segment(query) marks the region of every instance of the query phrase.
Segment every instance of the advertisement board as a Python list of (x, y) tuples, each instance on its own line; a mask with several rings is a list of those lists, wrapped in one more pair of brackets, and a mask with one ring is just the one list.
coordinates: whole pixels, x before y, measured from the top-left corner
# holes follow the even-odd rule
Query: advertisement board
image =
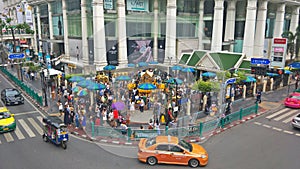
[(283, 68), (285, 65), (286, 58), (287, 40), (286, 38), (274, 38), (272, 39), (271, 54), (271, 61), (270, 66), (273, 67), (278, 67)]
[(150, 0), (127, 0), (126, 2), (127, 10), (136, 11), (148, 11), (149, 9), (149, 3), (148, 1)]

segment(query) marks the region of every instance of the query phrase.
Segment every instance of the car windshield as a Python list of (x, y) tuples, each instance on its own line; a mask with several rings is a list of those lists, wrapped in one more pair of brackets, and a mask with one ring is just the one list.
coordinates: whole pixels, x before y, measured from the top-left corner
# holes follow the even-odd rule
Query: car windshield
[(190, 152), (192, 152), (193, 148), (192, 150), (192, 145), (184, 140), (180, 140), (180, 142), (178, 144)]
[(16, 90), (9, 90), (11, 91), (7, 91), (6, 94), (8, 96), (17, 96), (21, 94)]
[(145, 146), (148, 147), (153, 145), (156, 144), (156, 138), (150, 138), (148, 139), (147, 140)]
[(10, 113), (8, 112), (0, 112), (0, 119), (5, 119), (11, 117)]
[(291, 97), (290, 95), (290, 98), (296, 99), (300, 100), (300, 96), (296, 95), (292, 95)]

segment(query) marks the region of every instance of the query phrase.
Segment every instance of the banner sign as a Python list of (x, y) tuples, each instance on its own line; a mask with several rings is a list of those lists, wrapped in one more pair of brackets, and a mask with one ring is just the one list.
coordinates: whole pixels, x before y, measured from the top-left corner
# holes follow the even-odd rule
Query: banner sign
[(127, 0), (126, 2), (127, 10), (136, 11), (148, 11), (149, 7), (149, 1), (147, 0)]

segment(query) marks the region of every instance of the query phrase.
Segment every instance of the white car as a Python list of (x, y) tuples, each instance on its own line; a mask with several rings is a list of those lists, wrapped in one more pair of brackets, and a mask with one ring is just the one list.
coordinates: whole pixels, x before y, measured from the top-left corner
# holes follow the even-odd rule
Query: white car
[(295, 129), (296, 128), (300, 129), (300, 114), (299, 114), (293, 118), (292, 121), (292, 125)]

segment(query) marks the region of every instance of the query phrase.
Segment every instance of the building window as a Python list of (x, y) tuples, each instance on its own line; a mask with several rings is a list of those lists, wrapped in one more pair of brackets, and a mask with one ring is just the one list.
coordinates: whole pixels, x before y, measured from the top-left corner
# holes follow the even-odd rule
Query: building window
[(151, 37), (151, 23), (145, 22), (127, 22), (126, 26), (127, 36), (132, 37)]
[(166, 37), (166, 23), (161, 23), (160, 26), (160, 37)]
[(239, 38), (239, 39), (244, 37), (244, 33), (245, 21), (236, 21), (235, 24), (235, 38)]
[(115, 34), (116, 30), (116, 22), (114, 21), (105, 21), (105, 36), (108, 37), (114, 37), (116, 36), (116, 32)]
[(48, 16), (48, 5), (46, 4), (44, 4), (40, 6), (40, 13), (41, 17), (44, 16)]
[(56, 1), (51, 3), (52, 11), (53, 15), (57, 14), (61, 14), (62, 12), (62, 5), (61, 1)]
[(81, 8), (81, 0), (68, 0), (67, 9), (69, 11), (80, 10)]
[(179, 37), (195, 37), (196, 23), (177, 23), (176, 28), (176, 36)]
[(63, 36), (63, 20), (62, 16), (54, 16), (53, 19), (53, 34), (56, 36)]
[(116, 4), (117, 0), (104, 0), (103, 3), (104, 3), (103, 6), (105, 10), (116, 10), (117, 2)]
[(214, 1), (205, 1), (204, 4), (204, 15), (212, 15), (214, 12), (214, 5), (215, 5)]
[(211, 20), (206, 20), (208, 21), (204, 21), (205, 27), (204, 28), (204, 32), (205, 36), (211, 38), (212, 36), (213, 21)]
[(177, 12), (186, 13), (198, 13), (199, 9), (199, 0), (178, 0), (177, 3)]
[(81, 19), (81, 15), (80, 14), (78, 15), (68, 16), (68, 28), (69, 34), (67, 35), (71, 36), (76, 37), (81, 37), (82, 35)]

